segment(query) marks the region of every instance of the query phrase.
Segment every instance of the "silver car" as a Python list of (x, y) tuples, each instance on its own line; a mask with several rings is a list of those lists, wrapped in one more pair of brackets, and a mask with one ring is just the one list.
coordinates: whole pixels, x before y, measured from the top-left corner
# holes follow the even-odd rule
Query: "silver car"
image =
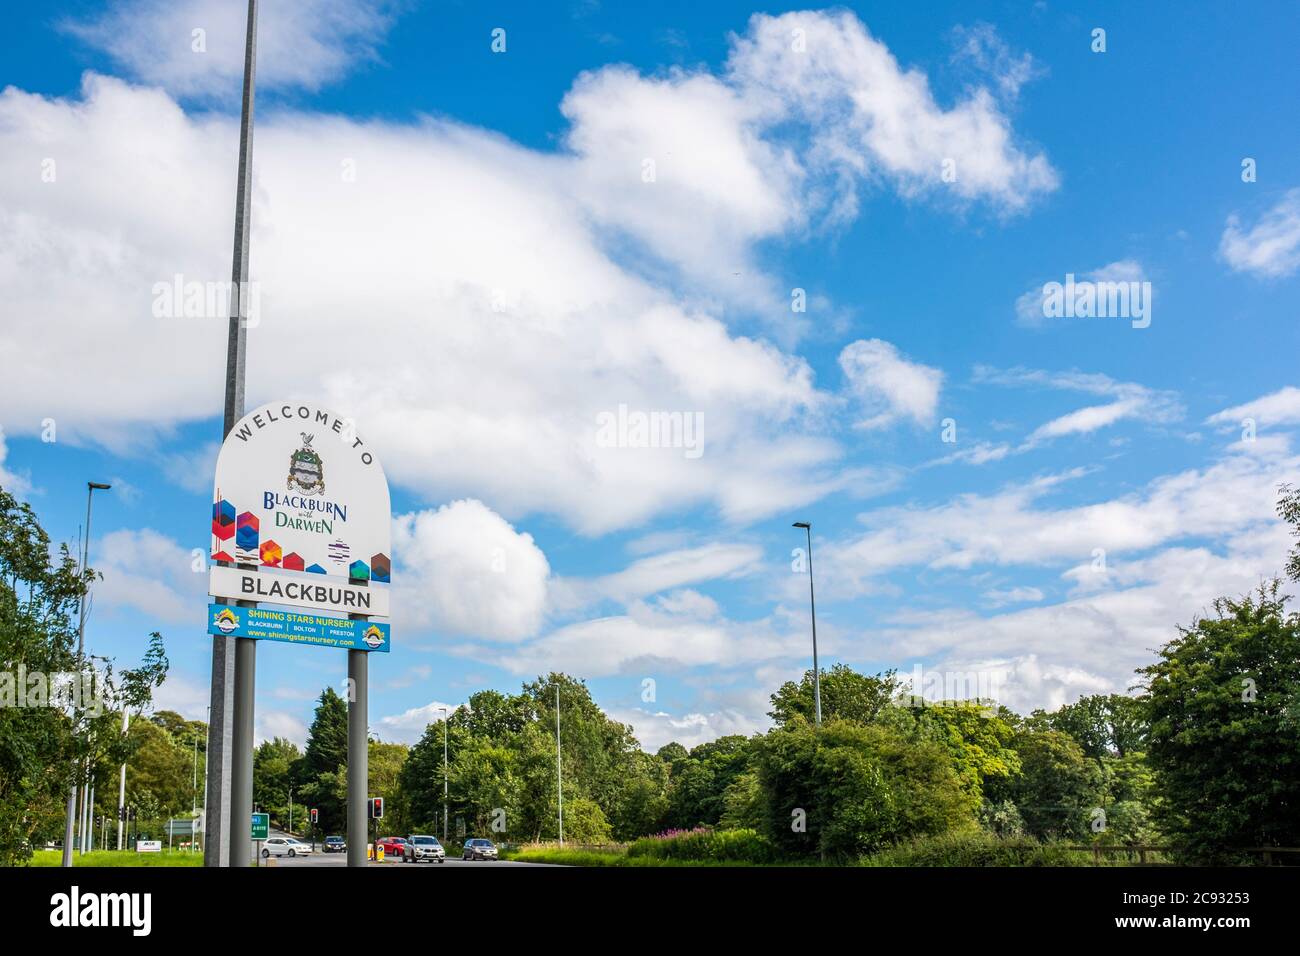
[(422, 861), (443, 863), (445, 859), (445, 850), (435, 837), (427, 835), (411, 835), (403, 847), (403, 862), (417, 863)]

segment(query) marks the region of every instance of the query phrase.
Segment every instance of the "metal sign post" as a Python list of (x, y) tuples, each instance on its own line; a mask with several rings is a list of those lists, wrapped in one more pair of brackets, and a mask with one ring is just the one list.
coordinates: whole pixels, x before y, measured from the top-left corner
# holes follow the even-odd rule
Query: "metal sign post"
[[(251, 767), (246, 777), (247, 799), (237, 790), (231, 793), (235, 769), (232, 763), (233, 736), (251, 741), (252, 705), (251, 675), (238, 676), (239, 656), (232, 644), (249, 643), (217, 635), (212, 638), (212, 661), (209, 726), (204, 866), (247, 865), (247, 848), (240, 849), (242, 838), (231, 840), (231, 819), (234, 797), (245, 812), (251, 805)], [(248, 278), (252, 163), (251, 159), (255, 85), (257, 0), (249, 0), (248, 5), (235, 217), (231, 299), (232, 311), (229, 322), (223, 424), (223, 437), (228, 436), (235, 423), (243, 416), (244, 408), (248, 302), (243, 294)], [(250, 682), (246, 695), (247, 713), (234, 701), (236, 685), (241, 679)], [(249, 652), (244, 652), (244, 662), (248, 664)]]

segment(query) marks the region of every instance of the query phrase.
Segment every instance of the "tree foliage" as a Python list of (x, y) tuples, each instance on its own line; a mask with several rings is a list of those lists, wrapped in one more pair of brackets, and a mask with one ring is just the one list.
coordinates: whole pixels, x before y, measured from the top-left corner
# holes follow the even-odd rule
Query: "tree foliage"
[(1139, 672), (1146, 678), (1147, 701), (1151, 722), (1147, 753), (1153, 767), (1161, 799), (1155, 806), (1155, 821), (1196, 860), (1225, 860), (1237, 848), (1300, 845), (1300, 618), (1288, 611), (1278, 581), (1240, 599), (1223, 598), (1214, 603), (1215, 616), (1199, 619), (1161, 649), (1157, 661)]

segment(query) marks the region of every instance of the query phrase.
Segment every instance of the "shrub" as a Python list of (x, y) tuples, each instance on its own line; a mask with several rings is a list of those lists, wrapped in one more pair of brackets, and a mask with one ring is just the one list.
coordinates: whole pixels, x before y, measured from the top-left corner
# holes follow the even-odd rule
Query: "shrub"
[(706, 862), (739, 862), (756, 864), (773, 862), (776, 857), (775, 849), (769, 841), (752, 829), (715, 831), (699, 828), (691, 831), (670, 831), (664, 834), (638, 839), (628, 848), (627, 855), (632, 858), (641, 857), (668, 860), (684, 860)]
[(924, 836), (892, 846), (862, 859), (863, 865), (897, 867), (937, 867), (1068, 866), (1081, 862), (1080, 855), (1056, 844), (1042, 844), (1028, 837), (1001, 838), (988, 832), (968, 831)]

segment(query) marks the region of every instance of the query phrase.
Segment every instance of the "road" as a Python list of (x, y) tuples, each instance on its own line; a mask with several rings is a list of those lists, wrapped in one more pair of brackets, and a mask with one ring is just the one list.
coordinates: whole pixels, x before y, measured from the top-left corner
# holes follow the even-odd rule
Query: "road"
[[(448, 867), (473, 867), (477, 868), (551, 866), (553, 864), (540, 864), (506, 860), (488, 861), (464, 861), (457, 855), (449, 854), (444, 863), (405, 864), (398, 858), (387, 858), (381, 863), (371, 862), (367, 866), (381, 868), (393, 868), (406, 870), (441, 869)], [(320, 851), (321, 844), (318, 840), (316, 852), (306, 856), (290, 858), (286, 856), (261, 861), (275, 868), (334, 867), (346, 867), (347, 853), (324, 853)], [(290, 835), (272, 828), (269, 835), (279, 837)]]

